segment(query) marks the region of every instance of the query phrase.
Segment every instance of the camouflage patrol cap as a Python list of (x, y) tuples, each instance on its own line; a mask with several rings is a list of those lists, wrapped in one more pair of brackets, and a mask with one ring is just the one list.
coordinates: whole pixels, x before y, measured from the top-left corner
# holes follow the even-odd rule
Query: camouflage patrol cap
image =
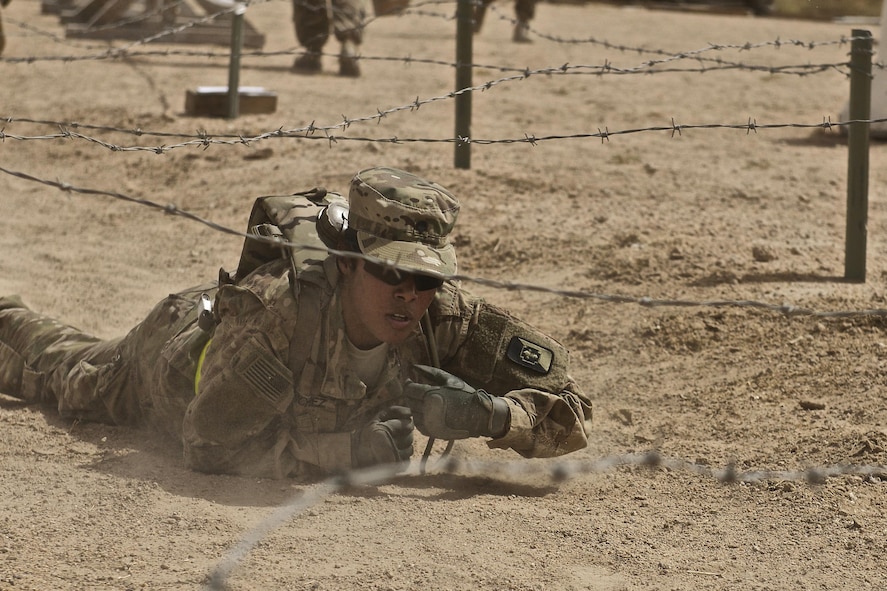
[(447, 237), (455, 224), (460, 205), (456, 198), (444, 187), (404, 171), (386, 167), (375, 167), (358, 172), (352, 180), (349, 195), (348, 227), (356, 230), (358, 244), (362, 253), (421, 273), (440, 275), (454, 275), (457, 268), (455, 250)]

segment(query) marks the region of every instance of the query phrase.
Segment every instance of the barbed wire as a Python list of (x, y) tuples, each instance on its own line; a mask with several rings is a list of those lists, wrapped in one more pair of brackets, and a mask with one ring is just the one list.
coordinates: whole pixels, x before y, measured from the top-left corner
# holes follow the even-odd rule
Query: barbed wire
[[(707, 47), (685, 52), (676, 52), (660, 49), (625, 45), (611, 42), (594, 37), (576, 38), (567, 38), (550, 34), (532, 27), (528, 27), (529, 31), (533, 33), (536, 37), (558, 43), (571, 44), (587, 44), (598, 45), (607, 49), (613, 49), (623, 52), (666, 56), (664, 60), (651, 60), (650, 64), (666, 61), (689, 58), (710, 51), (735, 50), (747, 52), (757, 49), (771, 47), (778, 49), (788, 46), (805, 48), (811, 50), (825, 46), (849, 44), (858, 38), (851, 36), (841, 36), (838, 40), (816, 41), (806, 41), (795, 39), (784, 40), (778, 37), (773, 40), (753, 43), (749, 42), (741, 44), (725, 44), (711, 43)], [(488, 10), (492, 11), (499, 19), (513, 25), (518, 24), (518, 20), (505, 14), (494, 3), (489, 5)]]
[[(623, 52), (664, 56), (660, 59), (649, 60), (633, 68), (617, 68), (608, 61), (601, 65), (586, 65), (550, 68), (548, 73), (573, 74), (616, 74), (702, 72), (717, 70), (732, 69), (804, 76), (816, 73), (848, 67), (847, 62), (774, 66), (748, 64), (716, 58), (704, 58), (701, 54), (714, 51), (736, 50), (742, 52), (771, 47), (778, 49), (787, 46), (801, 47), (809, 50), (832, 45), (843, 45), (852, 42), (855, 38), (843, 36), (836, 40), (819, 41), (785, 40), (779, 38), (764, 42), (737, 44), (723, 44), (711, 43), (703, 48), (677, 52), (661, 49), (615, 44), (592, 37), (584, 39), (568, 39), (533, 30), (540, 37), (558, 43), (588, 43)], [(131, 49), (229, 14), (235, 8), (228, 8), (178, 26), (173, 26), (156, 34), (122, 47), (110, 48), (96, 54), (76, 56), (71, 55), (51, 56), (0, 57), (0, 61), (15, 63), (32, 63), (38, 61), (61, 61), (65, 62), (159, 56), (173, 56), (228, 57), (228, 53), (209, 51), (179, 50), (135, 51)], [(382, 61), (441, 65), (453, 68), (463, 66), (457, 62), (397, 56), (371, 56), (357, 55), (357, 59), (367, 61)], [(431, 4), (453, 4), (447, 1), (428, 0), (393, 15), (401, 18), (409, 14), (454, 19), (453, 15), (442, 15), (421, 10), (420, 6)], [(288, 56), (304, 54), (304, 50), (290, 49), (270, 52), (258, 51), (241, 52), (242, 58)], [(696, 68), (661, 68), (663, 64), (692, 58), (701, 65)], [(504, 72), (525, 72), (525, 69), (484, 64), (469, 64), (473, 68), (495, 69)], [(273, 0), (247, 0), (245, 7)], [(363, 28), (383, 16), (376, 16), (365, 21)], [(883, 63), (874, 65), (883, 69)], [(505, 20), (516, 21), (502, 15)]]
[[(660, 299), (644, 296), (633, 296), (593, 293), (588, 291), (553, 288), (539, 285), (490, 279), (461, 274), (444, 275), (446, 279), (473, 283), (496, 289), (512, 291), (525, 291), (583, 300), (595, 300), (603, 302), (622, 304), (633, 304), (645, 307), (675, 307), (748, 308), (778, 313), (788, 317), (803, 316), (827, 318), (887, 317), (887, 309), (880, 308), (857, 310), (819, 311), (786, 303), (776, 304), (751, 300), (702, 300)], [(360, 253), (337, 250), (314, 244), (289, 242), (278, 238), (270, 238), (239, 231), (207, 219), (171, 204), (161, 204), (147, 199), (130, 196), (118, 192), (78, 187), (59, 181), (44, 179), (0, 166), (0, 172), (19, 178), (53, 187), (67, 193), (106, 196), (161, 211), (166, 214), (177, 216), (202, 224), (215, 231), (243, 238), (272, 244), (278, 247), (287, 246), (295, 249), (379, 262)], [(396, 262), (390, 266), (409, 273), (407, 268), (398, 266)]]
[[(107, 45), (105, 44), (96, 44), (73, 42), (54, 33), (45, 30), (26, 22), (11, 18), (3, 14), (3, 21), (6, 26), (15, 26), (36, 35), (50, 39), (55, 43), (88, 50), (96, 50)], [(6, 61), (1, 56), (0, 61)]]
[[(80, 32), (96, 32), (112, 30), (126, 27), (133, 24), (142, 23), (150, 20), (155, 17), (161, 16), (164, 12), (176, 11), (181, 7), (187, 5), (185, 0), (176, 0), (168, 4), (164, 1), (158, 2), (153, 10), (146, 10), (139, 14), (122, 18), (112, 22), (99, 24), (90, 25), (83, 28)], [(214, 16), (225, 14), (220, 12), (213, 15)]]
[[(581, 38), (570, 38), (552, 34), (533, 28), (532, 32), (538, 37), (555, 43), (596, 45), (606, 49), (611, 49), (624, 53), (636, 53), (640, 55), (658, 55), (664, 58), (647, 62), (651, 66), (682, 59), (698, 59), (701, 54), (714, 51), (736, 50), (742, 52), (748, 52), (763, 48), (801, 47), (809, 50), (836, 45), (847, 45), (857, 38), (850, 36), (841, 36), (837, 39), (819, 41), (815, 40), (783, 39), (779, 37), (775, 39), (761, 42), (747, 42), (740, 44), (728, 44), (710, 43), (707, 47), (686, 51), (672, 51), (659, 48), (653, 48), (615, 43), (592, 36)], [(366, 28), (379, 19), (402, 18), (409, 16), (424, 16), (452, 21), (456, 19), (455, 11), (445, 14), (423, 10), (424, 5), (450, 5), (456, 3), (452, 0), (426, 0), (422, 2), (415, 2), (397, 12), (369, 17), (362, 24), (362, 28)], [(177, 26), (171, 26), (155, 35), (115, 50), (126, 54), (128, 47), (162, 39), (162, 37), (172, 35), (190, 26), (203, 23), (229, 14), (233, 8), (227, 8), (194, 20), (195, 22)], [(168, 6), (153, 11), (97, 27), (90, 27), (85, 30), (111, 29), (143, 20), (169, 9)], [(516, 24), (516, 19), (502, 14), (494, 5), (490, 5), (490, 9), (497, 14), (498, 18)], [(276, 0), (247, 0), (241, 4), (248, 7)], [(33, 60), (74, 58), (75, 56), (34, 57)], [(261, 52), (250, 52), (250, 56), (275, 55)], [(196, 54), (211, 57), (215, 54), (210, 51)], [(0, 60), (19, 61), (23, 58), (0, 58)], [(102, 54), (92, 59), (107, 59), (106, 55)], [(480, 5), (482, 0), (478, 0), (472, 4)], [(177, 55), (171, 51), (165, 55)], [(11, 21), (20, 25), (19, 21)], [(177, 5), (184, 0), (178, 0)]]
[[(772, 65), (750, 64), (717, 58), (692, 57), (681, 55), (668, 59), (648, 61), (633, 67), (620, 67), (607, 60), (600, 64), (566, 64), (535, 69), (480, 63), (463, 64), (446, 60), (408, 56), (376, 56), (359, 54), (354, 59), (367, 62), (399, 62), (405, 65), (436, 65), (455, 69), (464, 66), (477, 70), (491, 70), (506, 73), (511, 72), (519, 74), (484, 83), (480, 88), (489, 88), (506, 81), (524, 79), (534, 75), (549, 75), (615, 76), (690, 73), (705, 73), (733, 70), (764, 73), (774, 75), (793, 75), (801, 77), (832, 71), (836, 71), (845, 76), (849, 75), (850, 64), (846, 61), (838, 62)], [(111, 48), (95, 54), (87, 55), (30, 56), (20, 57), (0, 57), (0, 62), (6, 61), (12, 63), (99, 61), (106, 60), (177, 56), (228, 59), (231, 53), (226, 51), (167, 49), (132, 51), (126, 48)], [(240, 52), (241, 59), (304, 55), (307, 51), (297, 48), (269, 51), (252, 50)], [(672, 61), (692, 59), (701, 64), (696, 67), (660, 67)], [(883, 62), (873, 62), (872, 67), (876, 69), (885, 69)], [(335, 57), (339, 54), (324, 52), (314, 52), (322, 56)]]
[[(574, 139), (599, 139), (603, 142), (609, 141), (610, 137), (652, 132), (668, 132), (673, 136), (681, 136), (685, 130), (735, 130), (756, 133), (760, 130), (790, 129), (821, 129), (829, 132), (858, 123), (875, 124), (887, 122), (887, 118), (861, 119), (833, 122), (829, 116), (824, 116), (821, 123), (760, 123), (750, 117), (746, 123), (736, 124), (727, 123), (679, 124), (673, 118), (669, 125), (664, 125), (612, 130), (607, 127), (593, 132), (542, 135), (528, 134), (513, 138), (476, 138), (459, 136), (439, 138), (401, 137), (396, 136), (376, 137), (338, 135), (329, 132), (339, 129), (345, 129), (358, 122), (365, 122), (375, 117), (351, 118), (343, 116), (343, 123), (326, 126), (318, 126), (313, 123), (305, 127), (286, 130), (282, 128), (250, 136), (239, 134), (220, 134), (216, 136), (202, 130), (195, 134), (186, 134), (175, 132), (161, 132), (74, 123), (11, 117), (0, 118), (0, 122), (10, 123), (25, 122), (53, 125), (61, 130), (56, 133), (30, 136), (9, 133), (0, 128), (0, 141), (47, 141), (64, 139), (79, 140), (95, 144), (115, 152), (151, 152), (157, 154), (164, 154), (178, 148), (240, 145), (249, 146), (263, 141), (275, 139), (292, 139), (327, 142), (331, 146), (339, 142), (383, 143), (388, 144), (430, 143), (487, 145), (523, 143), (535, 146), (544, 142)], [(120, 145), (67, 129), (82, 128), (135, 135), (186, 139), (178, 143), (149, 146), (143, 145)], [(416, 110), (426, 102), (418, 100), (413, 104), (379, 113), (379, 118), (389, 113), (410, 108)]]
[[(781, 482), (801, 482), (813, 485), (824, 485), (828, 478), (840, 476), (863, 476), (873, 481), (887, 479), (887, 466), (841, 464), (808, 468), (803, 470), (739, 470), (734, 463), (719, 469), (682, 459), (663, 456), (657, 450), (642, 453), (631, 453), (584, 460), (560, 460), (551, 462), (505, 461), (490, 461), (462, 459), (449, 456), (437, 462), (441, 472), (469, 476), (482, 476), (486, 478), (540, 476), (555, 486), (578, 476), (606, 473), (621, 467), (637, 467), (688, 473), (714, 479), (723, 484), (751, 484), (775, 480)], [(385, 485), (397, 478), (423, 478), (423, 475), (404, 475), (411, 465), (402, 463), (384, 465), (347, 472), (330, 478), (293, 497), (290, 501), (283, 504), (242, 536), (239, 542), (221, 558), (209, 575), (207, 587), (210, 591), (223, 591), (227, 588), (227, 580), (251, 550), (275, 529), (336, 493), (354, 487)]]

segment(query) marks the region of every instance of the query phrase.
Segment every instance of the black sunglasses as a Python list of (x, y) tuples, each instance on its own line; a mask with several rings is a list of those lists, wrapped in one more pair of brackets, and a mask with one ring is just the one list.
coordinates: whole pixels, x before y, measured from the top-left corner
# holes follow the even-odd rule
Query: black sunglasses
[(364, 268), (369, 274), (390, 286), (396, 286), (400, 285), (412, 277), (415, 285), (417, 291), (426, 291), (440, 288), (443, 284), (444, 280), (442, 278), (416, 273), (408, 273), (387, 265), (383, 265), (364, 260)]

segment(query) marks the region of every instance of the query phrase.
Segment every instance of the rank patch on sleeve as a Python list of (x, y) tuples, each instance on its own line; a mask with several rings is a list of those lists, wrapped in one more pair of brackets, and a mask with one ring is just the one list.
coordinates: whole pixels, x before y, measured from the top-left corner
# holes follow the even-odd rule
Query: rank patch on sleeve
[(549, 349), (529, 341), (520, 337), (515, 336), (511, 339), (506, 352), (507, 357), (512, 361), (521, 366), (542, 374), (546, 374), (550, 371), (554, 356), (553, 352)]

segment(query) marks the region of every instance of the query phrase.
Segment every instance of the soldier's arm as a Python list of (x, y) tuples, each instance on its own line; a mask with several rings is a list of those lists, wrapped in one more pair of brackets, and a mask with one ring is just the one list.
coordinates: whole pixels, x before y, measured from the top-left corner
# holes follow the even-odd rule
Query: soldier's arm
[[(504, 310), (479, 299), (457, 292), (444, 297), (440, 307), (436, 333), (443, 352), (441, 360), (444, 369), (460, 377), (473, 386), (505, 399), (511, 410), (510, 426), (504, 436), (487, 442), (490, 447), (512, 449), (526, 457), (548, 457), (561, 455), (586, 447), (592, 419), (592, 402), (569, 374), (569, 354), (559, 342)], [(449, 305), (446, 300), (447, 296), (453, 298)]]
[[(258, 294), (260, 290), (226, 284), (220, 290), (215, 304), (218, 321), (200, 368), (200, 379), (195, 397), (189, 405), (183, 424), (183, 438), (186, 462), (192, 469), (209, 472), (240, 473), (254, 473), (258, 475), (279, 475), (282, 448), (285, 444), (282, 419), (293, 397), (292, 376), (285, 359), (288, 348), (288, 338), (282, 327), (285, 321)], [(270, 274), (267, 281), (275, 281)]]

